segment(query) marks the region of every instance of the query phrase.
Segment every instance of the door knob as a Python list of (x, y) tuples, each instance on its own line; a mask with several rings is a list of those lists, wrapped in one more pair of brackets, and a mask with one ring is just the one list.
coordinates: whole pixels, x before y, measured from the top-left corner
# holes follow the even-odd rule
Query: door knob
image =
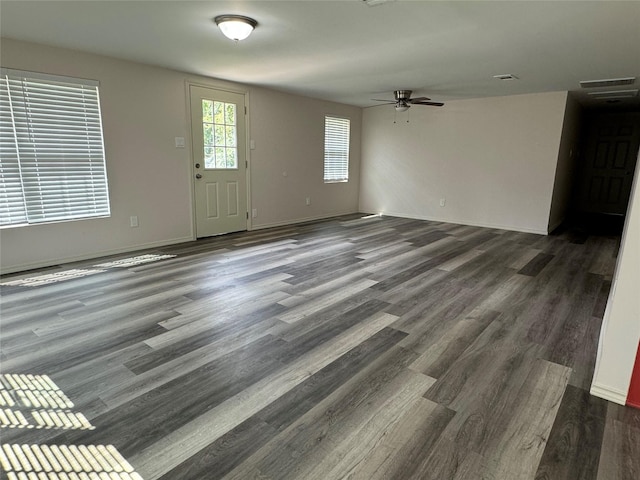
[(197, 175), (196, 173), (196, 179), (201, 179), (202, 177), (202, 175), (198, 173)]

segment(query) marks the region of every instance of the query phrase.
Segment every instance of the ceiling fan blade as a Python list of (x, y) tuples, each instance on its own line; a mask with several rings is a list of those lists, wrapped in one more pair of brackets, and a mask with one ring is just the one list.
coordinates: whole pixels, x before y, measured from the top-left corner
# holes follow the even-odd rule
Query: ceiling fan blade
[(432, 100), (428, 97), (415, 97), (417, 98), (413, 98), (406, 100), (410, 103), (415, 103), (420, 102)]
[(437, 106), (442, 106), (445, 104), (441, 102), (412, 102), (412, 104), (417, 105)]
[(373, 101), (385, 102), (392, 103), (396, 103), (396, 101), (388, 99), (370, 99)]

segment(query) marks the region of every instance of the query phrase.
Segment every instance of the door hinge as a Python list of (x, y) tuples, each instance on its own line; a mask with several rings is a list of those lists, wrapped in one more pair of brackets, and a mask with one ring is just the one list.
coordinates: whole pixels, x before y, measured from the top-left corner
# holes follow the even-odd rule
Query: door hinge
[(247, 210), (246, 215), (246, 219), (249, 219), (249, 213)]
[(245, 163), (245, 167), (248, 168), (248, 160), (246, 160)]
[(244, 110), (245, 116), (247, 113), (247, 108), (248, 107), (244, 106)]

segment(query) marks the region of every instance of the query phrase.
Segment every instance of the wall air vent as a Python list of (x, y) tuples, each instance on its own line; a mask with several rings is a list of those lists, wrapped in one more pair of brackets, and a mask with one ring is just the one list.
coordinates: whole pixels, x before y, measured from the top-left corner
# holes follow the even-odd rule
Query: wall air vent
[(638, 89), (634, 89), (630, 90), (614, 90), (608, 91), (588, 92), (588, 95), (593, 98), (600, 99), (611, 99), (632, 98), (637, 96), (639, 91)]
[(500, 74), (498, 75), (494, 75), (493, 78), (501, 80), (518, 80), (518, 77), (512, 74)]
[(579, 81), (581, 88), (587, 88), (608, 87), (617, 86), (630, 85), (634, 83), (636, 79), (635, 77), (624, 77), (626, 78), (606, 79), (599, 80)]

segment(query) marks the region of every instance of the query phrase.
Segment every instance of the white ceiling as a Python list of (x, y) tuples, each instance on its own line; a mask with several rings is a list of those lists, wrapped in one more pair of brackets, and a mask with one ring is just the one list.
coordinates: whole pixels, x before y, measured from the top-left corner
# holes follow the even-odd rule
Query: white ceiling
[[(0, 33), (5, 37), (97, 53), (170, 68), (360, 106), (376, 105), (370, 98), (392, 98), (393, 89), (414, 89), (414, 96), (426, 95), (436, 100), (445, 100), (549, 91), (580, 90), (579, 80), (638, 76), (634, 88), (640, 88), (640, 1), (493, 1), (419, 1), (399, 0), (372, 7), (359, 0), (325, 1), (300, 0), (292, 1), (151, 1), (26, 1), (0, 0)], [(237, 44), (225, 38), (212, 21), (214, 16), (231, 13), (247, 15), (257, 20), (260, 25), (248, 39)], [(494, 74), (514, 73), (520, 80), (503, 82), (492, 78)], [(630, 101), (640, 106), (640, 97)]]

